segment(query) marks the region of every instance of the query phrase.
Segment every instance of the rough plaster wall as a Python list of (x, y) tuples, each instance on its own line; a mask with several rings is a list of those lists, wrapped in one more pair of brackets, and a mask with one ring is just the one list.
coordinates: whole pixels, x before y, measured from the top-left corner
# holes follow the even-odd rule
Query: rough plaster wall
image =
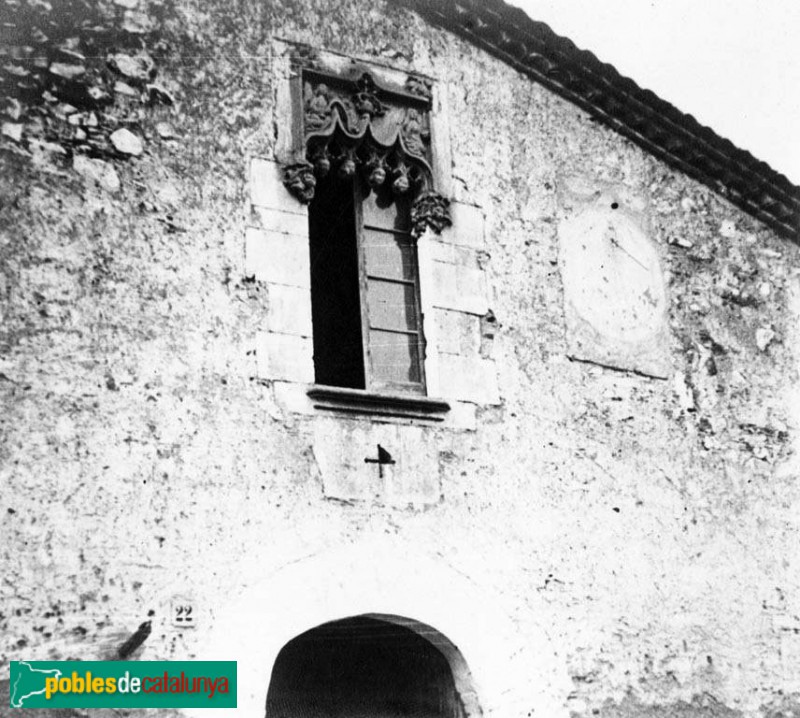
[[(530, 621), (547, 627), (575, 683), (567, 704), (576, 714), (729, 716), (734, 713), (797, 714), (798, 667), (785, 661), (798, 638), (797, 469), (791, 443), (798, 419), (790, 415), (787, 388), (797, 380), (797, 250), (709, 191), (666, 167), (494, 59), (394, 7), (350, 2), (230, 3), (180, 1), (171, 6), (145, 48), (158, 60), (158, 79), (176, 94), (171, 108), (145, 106), (132, 128), (145, 142), (140, 157), (88, 152), (106, 163), (93, 175), (67, 154), (5, 136), (2, 157), (2, 484), (1, 658), (104, 658), (149, 617), (154, 632), (137, 655), (146, 658), (190, 656), (203, 630), (231, 593), (291, 557), (371, 533), (400, 533), (499, 593), (524, 632)], [(478, 432), (436, 431), (443, 500), (424, 512), (325, 500), (313, 453), (314, 420), (281, 411), (254, 376), (253, 341), (269, 305), (262, 285), (242, 281), (246, 170), (251, 155), (269, 156), (274, 138), (269, 56), (273, 34), (427, 73), (447, 85), (456, 199), (477, 203), (487, 211), (491, 305), (498, 320), (495, 347), (503, 406), (479, 411)], [(566, 360), (557, 243), (559, 181), (575, 173), (600, 186), (627, 186), (648, 199), (647, 211), (670, 278), (674, 379), (665, 383)], [(170, 597), (188, 593), (201, 613), (197, 630), (180, 633), (167, 623)], [(170, 121), (176, 138), (159, 135), (158, 121)], [(102, 182), (110, 166), (120, 182)]]

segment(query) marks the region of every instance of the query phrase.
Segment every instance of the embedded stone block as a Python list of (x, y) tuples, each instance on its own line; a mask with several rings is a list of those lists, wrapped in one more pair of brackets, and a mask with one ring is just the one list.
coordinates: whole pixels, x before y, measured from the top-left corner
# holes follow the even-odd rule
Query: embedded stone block
[(310, 258), (307, 240), (299, 236), (247, 227), (245, 241), (245, 275), (260, 281), (306, 288), (310, 288)]
[(252, 277), (259, 281), (265, 281), (269, 271), (270, 260), (268, 243), (266, 237), (266, 233), (255, 228), (248, 227), (245, 231), (245, 245), (244, 252), (245, 256), (244, 267), (244, 273), (246, 277)]
[(432, 302), (433, 306), (482, 316), (489, 311), (485, 272), (479, 268), (436, 261), (433, 264), (433, 295)]
[(370, 426), (365, 422), (320, 418), (314, 420), (314, 433), (313, 452), (321, 477), (325, 498), (353, 501), (378, 500), (382, 492), (383, 482), (377, 469), (370, 466), (364, 459), (372, 452), (377, 452), (376, 444), (381, 441), (390, 445), (396, 437), (387, 435), (396, 427), (382, 425), (379, 438), (376, 431), (370, 436)]
[(430, 256), (432, 261), (454, 264), (469, 267), (478, 267), (476, 252), (471, 248), (462, 246), (440, 239), (433, 239), (430, 243)]
[(442, 240), (453, 244), (467, 246), (479, 250), (485, 248), (485, 216), (481, 207), (455, 201), (450, 204), (450, 213), (453, 225), (442, 232)]
[(399, 442), (396, 449), (397, 463), (391, 466), (392, 470), (388, 475), (385, 484), (385, 499), (387, 503), (399, 507), (414, 505), (428, 505), (437, 503), (442, 499), (439, 458), (434, 433), (421, 427), (399, 426), (397, 431)]
[(262, 379), (273, 380), (282, 380), (307, 383), (313, 382), (314, 378), (313, 353), (313, 341), (309, 338), (272, 332), (263, 331), (257, 333), (256, 344), (257, 376)]
[(294, 235), (300, 237), (308, 237), (308, 219), (306, 215), (270, 208), (255, 206), (254, 210), (259, 218), (261, 228), (265, 230)]
[(312, 311), (310, 290), (304, 287), (300, 287), (269, 283), (268, 288), (268, 296), (269, 300), (267, 322), (268, 329), (272, 332), (288, 334), (305, 337), (312, 337)]
[[(321, 475), (324, 494), (328, 498), (350, 501), (377, 501), (397, 506), (428, 505), (439, 501), (441, 494), (438, 454), (433, 433), (421, 427), (375, 423), (361, 420), (345, 420), (323, 417), (314, 420), (314, 455)], [(384, 459), (389, 463), (378, 463), (380, 445)]]
[(437, 340), (437, 348), (440, 353), (468, 356), (476, 356), (480, 353), (481, 337), (481, 319), (477, 315), (436, 308), (433, 314)]

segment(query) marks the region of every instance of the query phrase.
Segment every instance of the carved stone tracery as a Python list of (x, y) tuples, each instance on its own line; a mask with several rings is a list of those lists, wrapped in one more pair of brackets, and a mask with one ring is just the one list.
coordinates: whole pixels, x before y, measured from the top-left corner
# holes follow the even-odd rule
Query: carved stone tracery
[(284, 185), (300, 202), (307, 203), (313, 199), (317, 180), (329, 175), (348, 181), (359, 172), (372, 190), (387, 185), (395, 195), (409, 195), (416, 198), (412, 210), (413, 235), (420, 236), (427, 227), (437, 232), (449, 224), (448, 201), (435, 192), (433, 182), (430, 122), (431, 100), (430, 81), (410, 76), (404, 88), (388, 89), (380, 87), (370, 73), (363, 69), (347, 77), (323, 74), (319, 69), (306, 67), (302, 72), (302, 116), (300, 136), (295, 138), (297, 162), (284, 167)]
[(306, 130), (311, 131), (322, 129), (330, 123), (331, 113), (329, 91), (326, 84), (322, 83), (312, 89), (310, 86), (306, 94), (304, 118)]
[(358, 91), (353, 96), (353, 100), (356, 110), (360, 116), (367, 115), (370, 119), (383, 116), (386, 111), (384, 106), (378, 98), (377, 91), (374, 81), (369, 73), (364, 73), (357, 83), (358, 87)]
[(406, 147), (411, 154), (418, 155), (424, 155), (426, 151), (426, 147), (430, 142), (430, 133), (423, 124), (419, 113), (416, 109), (410, 108), (406, 114), (400, 133)]

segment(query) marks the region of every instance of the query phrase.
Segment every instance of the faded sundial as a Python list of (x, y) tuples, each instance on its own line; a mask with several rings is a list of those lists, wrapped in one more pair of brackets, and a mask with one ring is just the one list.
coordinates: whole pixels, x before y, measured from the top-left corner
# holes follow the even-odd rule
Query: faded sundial
[(645, 220), (640, 212), (623, 206), (612, 195), (604, 194), (578, 204), (577, 212), (563, 221), (559, 229), (561, 274), (564, 288), (565, 314), (569, 354), (575, 358), (662, 378), (670, 374), (666, 350), (667, 338), (667, 299), (664, 276), (657, 246), (647, 234)]

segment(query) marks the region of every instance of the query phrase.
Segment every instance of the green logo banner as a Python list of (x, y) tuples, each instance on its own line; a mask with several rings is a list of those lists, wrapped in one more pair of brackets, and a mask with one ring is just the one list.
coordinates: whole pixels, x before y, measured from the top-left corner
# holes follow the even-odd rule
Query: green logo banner
[(12, 661), (10, 671), (10, 708), (236, 708), (236, 661)]

